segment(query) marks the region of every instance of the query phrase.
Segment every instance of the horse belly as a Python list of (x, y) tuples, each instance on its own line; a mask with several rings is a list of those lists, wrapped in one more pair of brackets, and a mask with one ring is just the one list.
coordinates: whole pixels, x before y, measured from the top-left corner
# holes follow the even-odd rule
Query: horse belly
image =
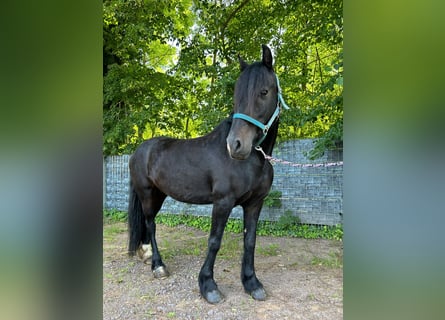
[(166, 170), (157, 171), (157, 177), (153, 180), (157, 188), (169, 196), (178, 201), (193, 204), (208, 204), (212, 203), (212, 187), (210, 178), (195, 168), (185, 168), (184, 166), (179, 168), (171, 167)]

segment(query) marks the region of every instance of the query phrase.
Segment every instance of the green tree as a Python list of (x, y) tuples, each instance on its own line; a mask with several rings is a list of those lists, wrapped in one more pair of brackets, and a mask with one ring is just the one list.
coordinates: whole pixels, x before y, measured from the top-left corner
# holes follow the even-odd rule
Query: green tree
[(280, 80), (284, 96), (291, 109), (282, 113), (279, 140), (306, 137), (320, 137), (319, 141), (311, 156), (319, 156), (328, 147), (332, 147), (342, 140), (343, 98), (343, 31), (342, 2), (337, 0), (319, 1), (296, 1), (244, 0), (238, 1), (214, 0), (136, 1), (110, 0), (104, 2), (104, 150), (105, 154), (130, 152), (145, 138), (160, 134), (166, 134), (178, 137), (191, 137), (207, 133), (231, 111), (234, 85), (239, 74), (238, 53), (247, 61), (259, 60), (261, 43), (268, 44), (276, 54), (275, 68)]
[(188, 0), (162, 1), (149, 0), (105, 0), (104, 5), (104, 59), (104, 120), (103, 124), (104, 132), (104, 154), (111, 154), (131, 152), (138, 143), (144, 138), (143, 134), (146, 128), (154, 134), (157, 128), (162, 131), (166, 128), (170, 131), (179, 131), (181, 123), (180, 118), (181, 107), (187, 99), (186, 95), (188, 83), (183, 79), (179, 79), (168, 73), (169, 68), (174, 65), (176, 50), (173, 44), (182, 41), (187, 37), (193, 21), (193, 15), (190, 9), (192, 1)]
[(343, 30), (342, 1), (331, 0), (329, 1), (306, 1), (297, 3), (290, 1), (285, 10), (294, 12), (283, 19), (281, 37), (276, 40), (278, 49), (277, 62), (278, 68), (277, 72), (281, 74), (284, 95), (291, 101), (294, 108), (282, 115), (283, 123), (289, 129), (281, 132), (281, 137), (285, 139), (297, 137), (320, 137), (312, 153), (312, 157), (320, 156), (326, 148), (334, 147), (342, 142), (343, 120)]

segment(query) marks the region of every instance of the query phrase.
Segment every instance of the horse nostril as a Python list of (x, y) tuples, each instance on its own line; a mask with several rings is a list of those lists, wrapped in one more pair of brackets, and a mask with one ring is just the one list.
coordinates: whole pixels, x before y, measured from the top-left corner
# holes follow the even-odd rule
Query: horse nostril
[(248, 152), (246, 155), (246, 149), (245, 151), (246, 146), (245, 142), (243, 142), (242, 138), (229, 135), (229, 136), (226, 140), (227, 144), (226, 144), (229, 155), (232, 159), (244, 160), (249, 154)]
[(236, 139), (235, 142), (235, 147), (234, 151), (236, 152), (240, 150), (241, 148), (241, 141), (238, 139)]

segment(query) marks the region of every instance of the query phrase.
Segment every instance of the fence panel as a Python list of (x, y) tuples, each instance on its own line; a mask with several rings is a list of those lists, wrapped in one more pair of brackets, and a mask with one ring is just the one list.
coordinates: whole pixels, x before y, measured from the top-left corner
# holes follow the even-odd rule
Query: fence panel
[[(272, 206), (264, 205), (260, 216), (261, 220), (277, 220), (282, 214), (289, 213), (298, 217), (302, 223), (325, 225), (333, 225), (342, 223), (343, 209), (342, 205), (343, 193), (343, 165), (327, 167), (297, 167), (276, 163), (274, 167), (274, 181), (271, 189), (280, 197), (272, 202)], [(106, 157), (104, 161), (104, 209), (113, 209), (126, 211), (128, 206), (128, 192), (129, 176), (128, 165), (129, 155)], [(321, 163), (342, 161), (342, 150), (327, 151), (324, 156), (311, 162), (305, 155), (313, 146), (314, 140), (310, 139), (297, 140), (287, 141), (276, 146), (274, 150), (274, 157), (301, 164), (312, 163)], [(194, 205), (178, 202), (168, 196), (160, 212), (178, 214), (182, 213), (196, 215), (210, 215), (212, 205)], [(231, 217), (242, 218), (242, 210), (239, 206), (233, 209)]]

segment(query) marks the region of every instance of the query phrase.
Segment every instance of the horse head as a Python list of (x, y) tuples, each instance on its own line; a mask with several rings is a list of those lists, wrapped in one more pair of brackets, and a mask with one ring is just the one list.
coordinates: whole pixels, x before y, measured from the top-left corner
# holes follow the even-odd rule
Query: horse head
[(239, 58), (241, 73), (235, 85), (234, 102), (234, 113), (230, 131), (227, 137), (227, 147), (230, 157), (234, 159), (243, 160), (247, 159), (251, 153), (252, 147), (257, 146), (263, 141), (267, 134), (267, 131), (277, 118), (279, 113), (278, 100), (278, 86), (277, 79), (272, 66), (273, 60), (271, 51), (266, 45), (262, 45), (262, 61), (256, 62), (249, 64)]

